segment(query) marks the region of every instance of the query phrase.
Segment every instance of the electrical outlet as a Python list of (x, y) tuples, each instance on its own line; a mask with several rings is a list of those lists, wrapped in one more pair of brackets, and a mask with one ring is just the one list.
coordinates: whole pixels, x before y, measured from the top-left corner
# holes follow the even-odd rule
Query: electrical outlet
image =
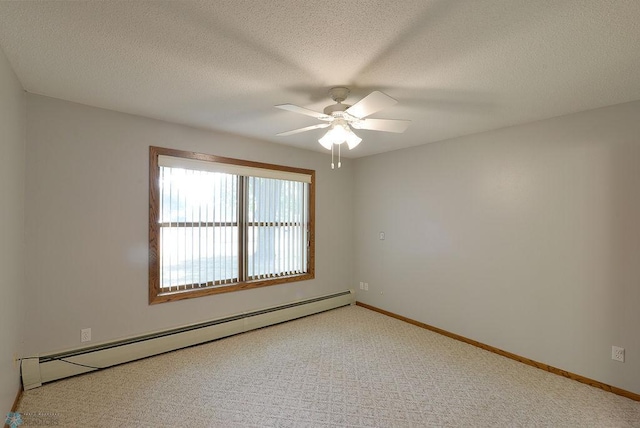
[(612, 347), (612, 354), (611, 358), (616, 361), (623, 362), (624, 362), (625, 356), (625, 349), (621, 347), (613, 346)]
[(379, 232), (379, 240), (385, 240), (385, 232)]
[(364, 285), (364, 290), (367, 291), (369, 290), (369, 284), (365, 282)]
[(81, 342), (87, 342), (91, 341), (91, 328), (81, 329)]
[(364, 290), (364, 282), (360, 282), (360, 283), (359, 285), (361, 290)]

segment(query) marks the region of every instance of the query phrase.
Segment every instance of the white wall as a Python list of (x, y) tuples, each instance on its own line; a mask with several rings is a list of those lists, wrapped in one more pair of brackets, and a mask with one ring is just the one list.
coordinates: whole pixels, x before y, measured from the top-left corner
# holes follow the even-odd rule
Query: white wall
[(23, 341), (23, 302), (25, 282), (24, 247), (25, 171), (26, 117), (26, 97), (21, 85), (12, 70), (2, 50), (0, 48), (0, 411), (1, 419), (10, 410), (20, 386), (19, 372), (14, 365), (14, 354), (20, 355)]
[[(369, 281), (371, 291), (358, 293), (358, 300), (481, 342), (640, 394), (640, 102), (634, 102), (356, 160), (355, 164), (355, 281)], [(626, 347), (627, 361), (622, 363), (611, 361), (611, 345)], [(378, 241), (378, 231), (386, 231), (386, 240)]]
[[(26, 240), (29, 257), (26, 354), (43, 353), (80, 346), (80, 328), (92, 328), (93, 342), (100, 342), (215, 318), (348, 289), (350, 284), (352, 260), (352, 164), (347, 161), (341, 170), (331, 171), (329, 155), (224, 134), (216, 133), (28, 94), (27, 179), (27, 213)], [(313, 169), (316, 173), (316, 279), (156, 305), (148, 305), (147, 255), (148, 235), (148, 145), (190, 150), (217, 155)]]
[[(640, 101), (351, 161), (340, 170), (331, 171), (326, 155), (85, 106), (30, 94), (27, 98), (27, 148), (26, 241), (28, 258), (25, 354), (42, 353), (79, 346), (80, 328), (91, 327), (95, 343), (342, 290), (362, 280), (370, 283), (370, 292), (359, 292), (359, 300), (544, 363), (640, 393), (640, 257), (640, 120)], [(317, 169), (317, 274), (314, 280), (149, 306), (147, 293), (148, 145), (180, 148), (219, 155)], [(0, 194), (20, 201), (20, 131), (18, 126), (9, 139), (18, 154), (2, 158), (3, 170), (15, 184)], [(16, 99), (7, 105), (20, 112), (19, 84), (1, 75), (3, 88), (9, 82)], [(616, 363), (609, 358), (614, 343), (627, 349), (627, 363)], [(5, 329), (4, 318), (0, 331), (17, 343), (18, 322)], [(1, 286), (20, 301), (15, 284)], [(19, 227), (21, 213), (18, 202), (14, 216)], [(386, 231), (386, 241), (378, 241), (378, 231)], [(21, 273), (11, 264), (18, 282)], [(1, 235), (17, 233), (10, 227)]]

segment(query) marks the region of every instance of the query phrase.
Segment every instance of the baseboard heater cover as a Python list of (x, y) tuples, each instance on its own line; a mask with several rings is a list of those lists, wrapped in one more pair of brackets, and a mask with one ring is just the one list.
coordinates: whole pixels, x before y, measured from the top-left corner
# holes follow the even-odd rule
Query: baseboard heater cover
[(349, 305), (355, 304), (354, 292), (351, 290), (249, 312), (136, 337), (68, 351), (23, 359), (21, 367), (22, 382), (24, 390), (36, 388), (48, 382), (97, 370), (167, 352), (203, 343), (306, 316)]

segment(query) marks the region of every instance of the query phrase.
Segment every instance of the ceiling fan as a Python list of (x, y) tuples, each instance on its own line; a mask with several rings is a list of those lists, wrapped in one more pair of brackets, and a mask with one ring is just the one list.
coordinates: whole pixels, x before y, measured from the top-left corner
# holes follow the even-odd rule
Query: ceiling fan
[(410, 122), (406, 120), (382, 119), (372, 119), (367, 117), (385, 108), (396, 104), (398, 101), (379, 91), (374, 91), (353, 105), (343, 104), (350, 92), (347, 87), (334, 87), (328, 92), (337, 104), (327, 106), (322, 113), (291, 104), (281, 104), (274, 107), (317, 118), (325, 123), (321, 123), (277, 134), (277, 136), (286, 136), (321, 128), (329, 128), (325, 135), (317, 141), (324, 147), (332, 151), (332, 170), (334, 166), (333, 158), (334, 146), (338, 146), (338, 168), (341, 168), (340, 155), (340, 146), (346, 142), (350, 150), (356, 147), (363, 140), (354, 133), (352, 129), (358, 129), (401, 133), (406, 130)]

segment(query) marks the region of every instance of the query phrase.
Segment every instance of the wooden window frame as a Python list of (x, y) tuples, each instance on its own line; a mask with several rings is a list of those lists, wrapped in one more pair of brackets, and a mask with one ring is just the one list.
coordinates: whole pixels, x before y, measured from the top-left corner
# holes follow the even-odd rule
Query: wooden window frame
[[(230, 158), (181, 150), (150, 146), (149, 151), (149, 304), (155, 304), (262, 287), (286, 283), (308, 280), (315, 278), (315, 171), (306, 169)], [(306, 273), (274, 278), (251, 280), (219, 285), (175, 291), (163, 291), (160, 286), (160, 190), (158, 157), (162, 155), (202, 161), (289, 172), (310, 175), (308, 210), (308, 232), (307, 269)], [(245, 224), (245, 218), (238, 218), (238, 224)], [(243, 228), (239, 226), (239, 235), (243, 235)], [(240, 256), (245, 252), (239, 248)]]

